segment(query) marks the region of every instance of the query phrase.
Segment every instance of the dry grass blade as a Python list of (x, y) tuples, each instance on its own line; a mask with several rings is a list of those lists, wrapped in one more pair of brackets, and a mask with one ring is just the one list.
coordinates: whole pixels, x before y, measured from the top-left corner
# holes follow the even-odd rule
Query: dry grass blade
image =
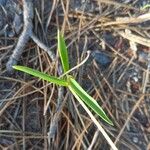
[(135, 10), (139, 11), (140, 10), (136, 8), (125, 4), (124, 3), (120, 3), (112, 0), (95, 0), (95, 1), (107, 4), (117, 6), (126, 8)]
[(116, 25), (129, 24), (133, 24), (145, 22), (149, 20), (150, 20), (150, 13), (149, 13), (136, 17), (125, 17), (123, 18), (119, 17), (115, 19), (117, 20), (113, 21), (110, 21), (106, 23), (102, 24), (102, 26), (107, 26)]
[(124, 38), (130, 40), (128, 41), (132, 41), (145, 46), (150, 47), (150, 40), (147, 38), (142, 37), (134, 34), (133, 33), (129, 33), (121, 31), (118, 31), (118, 34), (122, 36)]
[(117, 143), (125, 128), (129, 122), (133, 114), (142, 101), (144, 97), (144, 95), (142, 95), (138, 101), (137, 101), (129, 115), (126, 121), (125, 122), (125, 123), (121, 129), (117, 137), (116, 138), (114, 143), (116, 144)]

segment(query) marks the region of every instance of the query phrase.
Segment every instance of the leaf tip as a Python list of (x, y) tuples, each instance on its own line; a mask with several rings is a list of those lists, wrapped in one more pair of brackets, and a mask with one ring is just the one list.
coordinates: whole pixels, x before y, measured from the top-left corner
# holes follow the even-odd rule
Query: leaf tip
[(107, 122), (109, 125), (114, 126), (113, 122), (109, 119)]
[(105, 113), (104, 111), (105, 117), (100, 116), (103, 120), (109, 124), (109, 125), (114, 126), (113, 122), (111, 121)]

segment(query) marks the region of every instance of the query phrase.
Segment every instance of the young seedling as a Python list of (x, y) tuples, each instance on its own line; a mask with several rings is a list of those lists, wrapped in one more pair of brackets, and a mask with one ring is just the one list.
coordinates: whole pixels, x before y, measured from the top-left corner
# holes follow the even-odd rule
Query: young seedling
[[(73, 77), (73, 76), (66, 74), (64, 79), (58, 77), (50, 76), (49, 75), (38, 71), (30, 68), (29, 67), (21, 66), (20, 66), (17, 65), (12, 67), (17, 70), (22, 71), (29, 74), (47, 81), (61, 86), (65, 86), (69, 88), (71, 91), (75, 91), (71, 94), (75, 95), (75, 94), (89, 107), (98, 115), (105, 121), (109, 124), (112, 125), (113, 125), (112, 121), (109, 119), (103, 110), (96, 101), (77, 83)], [(68, 70), (69, 72), (69, 64), (68, 53), (64, 38), (63, 37), (59, 31), (58, 32), (58, 37), (57, 35), (58, 45), (58, 49), (62, 65), (64, 73), (66, 73)]]
[(91, 97), (78, 83), (74, 78), (73, 76), (69, 75), (69, 73), (72, 69), (69, 68), (69, 64), (68, 53), (64, 38), (63, 37), (59, 31), (58, 29), (57, 41), (58, 39), (58, 49), (62, 65), (64, 74), (60, 77), (51, 76), (49, 75), (38, 71), (30, 68), (29, 67), (21, 66), (17, 65), (13, 66), (14, 69), (27, 73), (36, 77), (38, 77), (49, 82), (56, 84), (60, 86), (64, 86), (69, 89), (72, 93), (89, 115), (95, 124), (102, 133), (112, 148), (113, 150), (117, 150), (117, 148), (116, 147), (107, 134), (96, 119), (95, 118), (91, 112), (87, 107), (87, 106), (90, 108), (99, 116), (106, 122), (111, 125), (113, 125), (112, 121), (108, 118), (106, 114), (103, 110), (99, 105), (96, 100)]

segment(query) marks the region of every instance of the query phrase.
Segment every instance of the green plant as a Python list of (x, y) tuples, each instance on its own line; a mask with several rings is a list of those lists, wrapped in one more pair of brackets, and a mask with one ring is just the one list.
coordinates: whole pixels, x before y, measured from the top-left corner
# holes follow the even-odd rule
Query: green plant
[[(112, 121), (109, 119), (103, 110), (95, 100), (89, 95), (87, 93), (75, 80), (73, 77), (73, 76), (66, 74), (64, 78), (60, 78), (52, 76), (49, 76), (49, 75), (38, 71), (24, 66), (20, 66), (16, 65), (17, 66), (13, 66), (14, 69), (19, 70), (39, 78), (43, 79), (61, 86), (65, 86), (69, 88), (73, 93), (72, 94), (77, 96), (88, 106), (98, 115), (105, 121), (109, 124), (112, 125), (113, 125)], [(68, 54), (65, 42), (63, 37), (59, 31), (58, 32), (58, 38), (57, 36), (58, 42), (58, 49), (61, 61), (63, 68), (64, 73), (68, 72), (69, 70), (69, 65)]]
[(150, 8), (150, 4), (147, 4), (145, 5), (140, 8), (142, 10), (146, 10), (144, 9)]

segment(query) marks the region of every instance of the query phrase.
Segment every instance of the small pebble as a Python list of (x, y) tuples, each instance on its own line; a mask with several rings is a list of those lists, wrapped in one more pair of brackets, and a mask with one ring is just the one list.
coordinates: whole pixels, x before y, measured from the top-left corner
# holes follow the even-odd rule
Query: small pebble
[(138, 138), (137, 137), (133, 137), (133, 141), (134, 143), (138, 143)]
[(112, 60), (111, 59), (105, 52), (95, 51), (93, 52), (91, 53), (93, 54), (91, 54), (93, 58), (94, 58), (97, 63), (98, 63), (103, 67), (108, 67), (106, 66), (110, 64)]
[(138, 57), (138, 61), (142, 63), (146, 63), (148, 59), (148, 54), (144, 52), (140, 51), (142, 52), (139, 52)]
[(138, 82), (138, 79), (135, 75), (132, 79), (136, 82)]

